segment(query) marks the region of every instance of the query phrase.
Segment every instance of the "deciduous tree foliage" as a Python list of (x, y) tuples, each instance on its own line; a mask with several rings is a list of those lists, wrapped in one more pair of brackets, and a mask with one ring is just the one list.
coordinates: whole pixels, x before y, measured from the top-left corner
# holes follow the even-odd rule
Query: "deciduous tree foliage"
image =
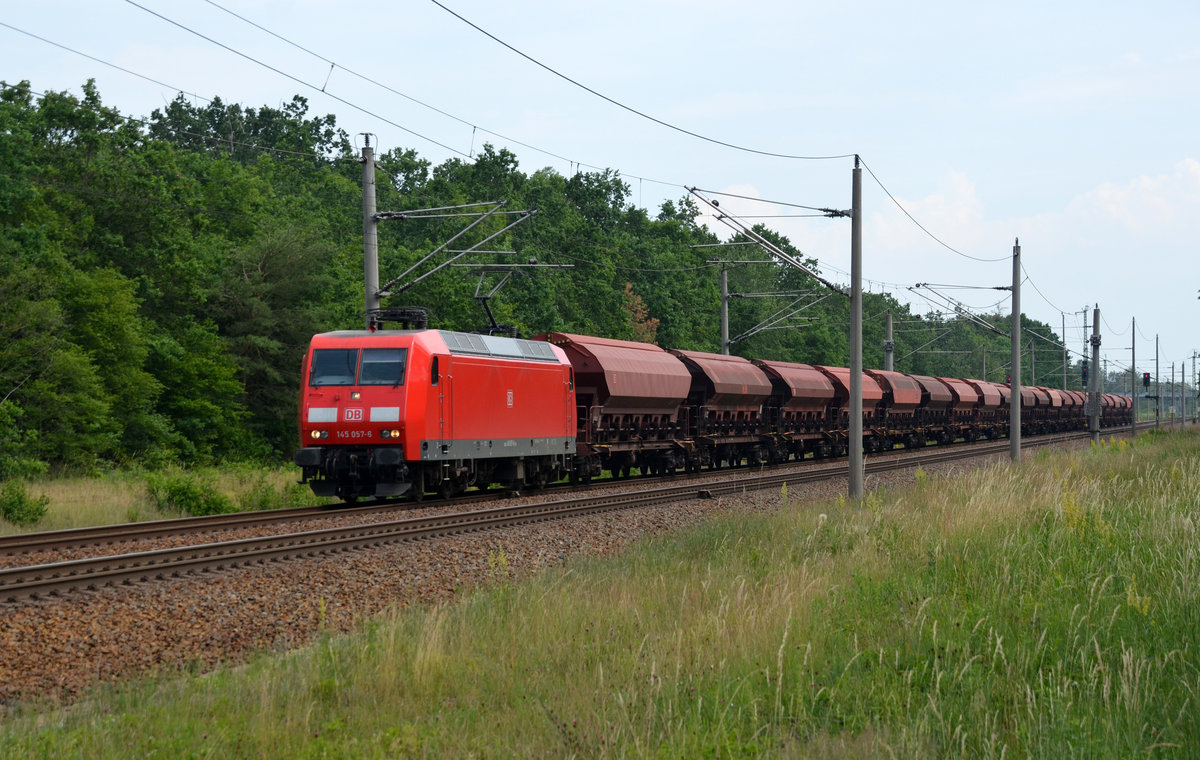
[[(105, 105), (90, 82), (80, 98), (58, 92), (35, 98), (24, 84), (0, 88), (0, 366), (0, 480), (54, 469), (287, 457), (295, 444), (299, 364), (312, 333), (363, 326), (361, 164), (348, 136), (331, 116), (312, 116), (301, 96), (278, 108), (228, 105), (218, 99), (197, 107), (182, 96), (144, 119), (128, 119)], [(378, 210), (397, 211), (506, 200), (506, 211), (533, 210), (534, 216), (457, 263), (483, 265), (541, 262), (570, 268), (523, 269), (489, 303), (497, 318), (526, 334), (554, 330), (654, 341), (666, 347), (718, 352), (720, 310), (718, 252), (717, 238), (700, 224), (697, 206), (686, 197), (663, 204), (654, 217), (631, 203), (629, 186), (615, 170), (564, 175), (546, 167), (523, 173), (516, 154), (487, 145), (472, 159), (432, 164), (407, 147), (388, 148), (377, 155)], [(825, 364), (847, 364), (848, 300), (755, 248), (742, 247), (734, 258), (761, 258), (764, 264), (730, 266), (733, 293), (828, 295), (796, 316), (732, 345), (734, 354)], [(864, 362), (881, 367), (884, 315), (890, 310), (904, 329), (896, 337), (897, 370), (952, 376), (980, 376), (986, 350), (989, 379), (1005, 379), (1008, 341), (961, 319), (913, 315), (891, 296), (868, 294), (864, 299)], [(445, 269), (388, 300), (385, 305), (429, 306), (435, 327), (470, 331), (488, 326), (474, 295), (479, 275), (468, 266)], [(381, 282), (392, 280), (465, 227), (471, 219), (447, 217), (379, 223)], [(771, 295), (730, 301), (731, 335), (738, 336), (786, 311), (797, 295)], [(463, 249), (502, 229), (515, 217), (497, 213), (450, 247)], [(799, 259), (808, 258), (798, 246), (765, 226), (756, 230)], [(1054, 340), (1050, 327), (1033, 323), (1030, 328)], [(1043, 344), (1037, 362), (1054, 363)], [(988, 318), (1005, 331), (1007, 317)]]

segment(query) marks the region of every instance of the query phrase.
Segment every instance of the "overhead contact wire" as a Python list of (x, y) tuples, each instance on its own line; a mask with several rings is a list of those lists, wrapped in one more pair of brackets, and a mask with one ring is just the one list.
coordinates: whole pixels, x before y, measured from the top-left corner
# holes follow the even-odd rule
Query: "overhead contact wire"
[(541, 62), (499, 38), (436, 0), (429, 0), (434, 4), (459, 20), (516, 54), (557, 77), (613, 105), (659, 125), (683, 134), (714, 144), (744, 152), (777, 158), (801, 160), (826, 160), (850, 158), (855, 154), (847, 154), (820, 156), (802, 156), (755, 149), (727, 142), (706, 136), (683, 128), (652, 116), (618, 101), (591, 88)]
[(129, 4), (175, 26), (288, 79), (325, 95), (343, 104), (419, 138), (465, 158), (471, 158), (468, 154), (415, 131), (343, 98), (272, 66), (249, 55), (218, 41), (131, 0), (124, 0)]
[(928, 236), (940, 245), (955, 254), (968, 259), (980, 262), (996, 262), (1008, 260), (1008, 256), (989, 258), (977, 257), (963, 252), (949, 245), (932, 233), (913, 217), (908, 211), (892, 194), (860, 156), (861, 162), (863, 166), (878, 185), (888, 197), (904, 214), (911, 221)]

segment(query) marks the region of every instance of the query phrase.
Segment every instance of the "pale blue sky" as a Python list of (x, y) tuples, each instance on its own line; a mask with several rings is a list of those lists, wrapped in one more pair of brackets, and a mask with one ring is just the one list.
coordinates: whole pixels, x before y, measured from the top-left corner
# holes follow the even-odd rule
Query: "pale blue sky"
[[(1153, 340), (1160, 334), (1162, 376), (1199, 348), (1196, 251), (1200, 233), (1200, 38), (1200, 6), (1193, 2), (1111, 3), (859, 3), (659, 1), (594, 3), (443, 0), (445, 5), (530, 56), (619, 102), (695, 133), (758, 150), (799, 155), (857, 154), (920, 223), (949, 246), (990, 263), (968, 260), (942, 247), (903, 216), (869, 175), (864, 175), (864, 277), (925, 312), (934, 307), (906, 289), (918, 282), (990, 286), (1010, 283), (1012, 240), (1020, 236), (1025, 269), (1044, 297), (1026, 284), (1022, 310), (1059, 328), (1066, 310), (1068, 345), (1083, 350), (1082, 309), (1099, 303), (1105, 323), (1102, 351), (1112, 366), (1129, 366), (1130, 317), (1138, 318), (1138, 371), (1153, 371)], [(521, 58), (427, 0), (346, 3), (273, 0), (219, 0), (220, 4), (329, 60), (297, 50), (202, 0), (137, 0), (142, 5), (316, 87), (309, 88), (157, 18), (124, 0), (0, 0), (0, 21), (163, 82), (162, 87), (0, 27), (0, 78), (74, 93), (93, 76), (107, 105), (139, 117), (173, 99), (176, 89), (251, 106), (278, 105), (297, 93), (308, 97), (314, 114), (334, 113), (347, 133), (374, 132), (382, 148), (412, 147), (435, 164), (490, 142), (516, 152), (523, 170), (612, 167), (630, 182), (633, 201), (655, 210), (663, 200), (680, 198), (685, 184), (810, 206), (849, 208), (852, 160), (804, 161), (760, 156), (699, 141), (619, 109)], [(836, 280), (848, 281), (849, 224), (845, 219), (769, 219)], [(771, 215), (787, 209), (726, 199), (721, 206), (737, 213)], [(983, 290), (951, 292), (971, 306), (990, 306), (1005, 294)], [(349, 69), (455, 116), (450, 118), (354, 77)], [(321, 89), (377, 114), (370, 116), (321, 93)]]

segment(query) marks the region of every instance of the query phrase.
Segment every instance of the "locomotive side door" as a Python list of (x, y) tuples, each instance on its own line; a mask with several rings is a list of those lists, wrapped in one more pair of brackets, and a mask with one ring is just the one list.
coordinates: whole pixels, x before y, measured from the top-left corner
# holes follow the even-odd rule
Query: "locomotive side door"
[(451, 356), (443, 356), (441, 363), (442, 370), (439, 385), (440, 393), (439, 397), (440, 401), (439, 413), (440, 427), (440, 446), (439, 453), (444, 454), (448, 453), (453, 443), (453, 431), (452, 377)]

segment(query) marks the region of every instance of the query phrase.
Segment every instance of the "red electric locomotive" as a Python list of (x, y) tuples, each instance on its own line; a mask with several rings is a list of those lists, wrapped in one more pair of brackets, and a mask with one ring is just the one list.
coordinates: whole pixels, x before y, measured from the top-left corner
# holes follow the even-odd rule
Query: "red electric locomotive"
[(417, 500), (430, 490), (447, 497), (472, 485), (541, 485), (565, 476), (576, 448), (574, 372), (562, 351), (550, 343), (434, 330), (334, 331), (314, 336), (303, 364), (304, 383), (300, 401), (300, 445), (293, 459), (316, 494), (351, 501), (364, 496), (378, 497), (397, 496), (410, 491)]

